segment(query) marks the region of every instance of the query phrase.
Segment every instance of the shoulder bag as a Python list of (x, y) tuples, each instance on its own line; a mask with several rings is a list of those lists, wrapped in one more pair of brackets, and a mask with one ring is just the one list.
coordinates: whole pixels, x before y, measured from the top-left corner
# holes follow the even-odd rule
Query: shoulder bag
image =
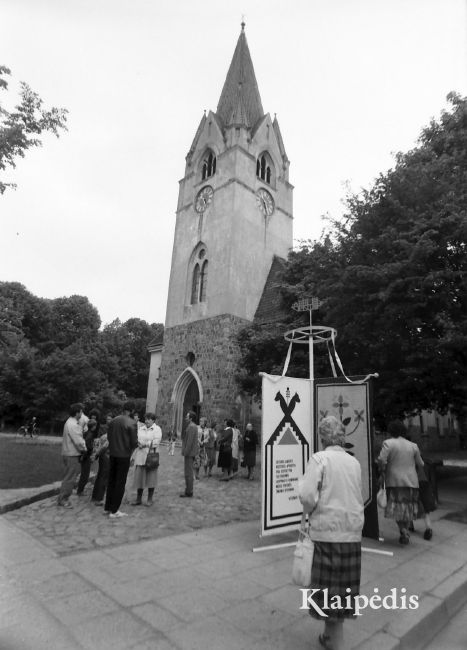
[(151, 441), (145, 463), (145, 468), (148, 470), (153, 470), (159, 468), (159, 452), (155, 451), (152, 446), (152, 441)]

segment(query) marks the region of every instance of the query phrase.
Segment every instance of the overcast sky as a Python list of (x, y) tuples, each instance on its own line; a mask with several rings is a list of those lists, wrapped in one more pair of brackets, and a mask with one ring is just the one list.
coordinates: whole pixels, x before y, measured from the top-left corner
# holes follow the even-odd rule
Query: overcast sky
[(151, 322), (164, 322), (179, 180), (183, 175), (186, 156), (204, 109), (215, 110), (245, 14), (246, 34), (265, 111), (278, 118), (290, 164), (290, 180), (294, 187), (294, 239), (319, 238), (325, 213), (339, 217), (347, 181), (354, 192), (371, 185), (373, 178), (393, 165), (393, 153), (413, 148), (422, 127), (447, 107), (445, 97), (451, 89), (467, 96), (467, 13), (465, 0), (171, 0), (0, 0), (0, 63), (12, 69), (9, 97), (17, 91), (17, 83), (24, 79), (48, 104), (69, 109), (69, 131), (58, 138), (44, 137), (44, 146), (30, 152), (6, 178), (19, 186), (0, 197), (1, 233), (0, 280), (19, 281), (35, 294), (47, 298), (76, 294), (85, 295), (98, 308), (103, 323), (137, 316)]

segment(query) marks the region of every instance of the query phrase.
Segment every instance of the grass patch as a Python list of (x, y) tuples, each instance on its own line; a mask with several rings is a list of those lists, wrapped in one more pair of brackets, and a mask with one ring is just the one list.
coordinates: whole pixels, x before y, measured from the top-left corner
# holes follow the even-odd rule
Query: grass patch
[(34, 440), (0, 437), (0, 489), (7, 489), (39, 487), (62, 479), (63, 468), (61, 456), (61, 444), (49, 444)]

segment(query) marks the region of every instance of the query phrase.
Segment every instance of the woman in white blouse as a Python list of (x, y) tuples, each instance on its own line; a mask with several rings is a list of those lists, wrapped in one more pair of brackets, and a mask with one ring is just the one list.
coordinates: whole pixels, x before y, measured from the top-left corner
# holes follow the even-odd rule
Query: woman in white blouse
[(136, 502), (132, 505), (142, 505), (142, 498), (144, 489), (148, 488), (148, 497), (146, 505), (149, 506), (153, 505), (153, 497), (155, 488), (157, 484), (157, 476), (158, 468), (152, 469), (148, 469), (145, 465), (148, 453), (154, 451), (158, 452), (162, 436), (161, 428), (155, 423), (156, 417), (152, 412), (145, 415), (145, 426), (138, 429), (138, 447), (134, 453), (135, 473), (134, 486), (137, 490), (137, 497)]

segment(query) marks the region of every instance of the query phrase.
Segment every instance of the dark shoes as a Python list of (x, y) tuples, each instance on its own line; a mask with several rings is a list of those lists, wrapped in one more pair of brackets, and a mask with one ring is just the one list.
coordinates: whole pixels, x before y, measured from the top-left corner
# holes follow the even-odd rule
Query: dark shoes
[(140, 506), (142, 505), (142, 501), (140, 500), (138, 500), (130, 505), (135, 506)]
[(321, 646), (327, 650), (333, 650), (333, 648), (331, 644), (330, 643), (330, 638), (328, 635), (322, 634), (320, 635), (319, 636), (319, 642)]
[(431, 528), (427, 528), (424, 533), (423, 538), (428, 541), (432, 539), (433, 533), (433, 532)]
[(182, 498), (188, 498), (193, 497), (193, 494), (181, 493), (179, 496)]
[(399, 542), (400, 544), (405, 545), (409, 544), (409, 540), (410, 540), (409, 534), (405, 531), (401, 531)]

